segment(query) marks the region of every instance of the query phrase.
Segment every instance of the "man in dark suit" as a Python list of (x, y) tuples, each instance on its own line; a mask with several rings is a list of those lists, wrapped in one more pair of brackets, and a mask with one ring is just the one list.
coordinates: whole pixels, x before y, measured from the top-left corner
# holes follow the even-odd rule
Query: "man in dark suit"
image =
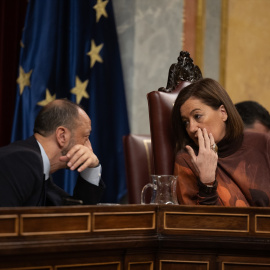
[[(66, 99), (61, 99), (50, 102), (47, 106), (42, 108), (35, 121), (34, 132), (33, 136), (23, 141), (18, 141), (4, 147), (0, 148), (0, 206), (33, 206), (56, 205), (85, 204), (94, 204), (98, 203), (101, 197), (105, 186), (101, 178), (101, 166), (97, 157), (93, 152), (89, 138), (91, 130), (91, 121), (85, 111), (76, 104)], [(71, 170), (77, 170), (79, 174), (74, 190), (73, 197), (52, 182), (51, 174), (62, 168), (68, 168)]]

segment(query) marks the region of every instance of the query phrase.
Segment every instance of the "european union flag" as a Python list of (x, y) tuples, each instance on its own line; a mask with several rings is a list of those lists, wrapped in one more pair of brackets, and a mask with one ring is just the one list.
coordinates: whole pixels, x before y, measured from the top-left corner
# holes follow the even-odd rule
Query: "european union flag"
[[(83, 106), (90, 117), (92, 122), (92, 131), (90, 138), (94, 152), (98, 156), (102, 166), (102, 177), (107, 186), (103, 202), (118, 202), (126, 192), (125, 171), (122, 136), (129, 133), (129, 129), (124, 88), (121, 64), (112, 4), (110, 0), (49, 0), (43, 1), (29, 0), (21, 46), (17, 94), (12, 134), (12, 141), (19, 139), (24, 139), (32, 135), (35, 118), (42, 106), (57, 98), (67, 98)], [(64, 170), (65, 172), (57, 173), (53, 179), (68, 192), (72, 193), (73, 187), (76, 180), (76, 173)]]

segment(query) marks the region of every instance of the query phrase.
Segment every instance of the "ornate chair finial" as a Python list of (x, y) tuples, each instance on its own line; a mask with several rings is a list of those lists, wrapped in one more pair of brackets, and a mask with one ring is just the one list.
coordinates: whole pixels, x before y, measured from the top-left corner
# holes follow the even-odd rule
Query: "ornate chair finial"
[(181, 51), (179, 57), (177, 58), (178, 62), (171, 65), (170, 69), (169, 70), (168, 79), (166, 88), (162, 87), (157, 90), (165, 92), (170, 92), (175, 89), (178, 85), (180, 81), (188, 81), (192, 83), (202, 78), (202, 74), (200, 68), (196, 65), (193, 64), (193, 60), (190, 56), (189, 52), (183, 51)]

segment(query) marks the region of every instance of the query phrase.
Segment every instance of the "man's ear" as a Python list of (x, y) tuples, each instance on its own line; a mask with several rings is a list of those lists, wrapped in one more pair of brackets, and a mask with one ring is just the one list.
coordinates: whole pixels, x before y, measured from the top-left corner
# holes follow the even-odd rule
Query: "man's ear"
[(69, 138), (69, 134), (68, 129), (62, 126), (60, 126), (56, 129), (55, 133), (56, 135), (56, 139), (58, 143), (61, 148), (65, 145)]
[(226, 109), (224, 106), (225, 105), (221, 105), (219, 108), (221, 115), (221, 119), (225, 122), (227, 120), (228, 116)]

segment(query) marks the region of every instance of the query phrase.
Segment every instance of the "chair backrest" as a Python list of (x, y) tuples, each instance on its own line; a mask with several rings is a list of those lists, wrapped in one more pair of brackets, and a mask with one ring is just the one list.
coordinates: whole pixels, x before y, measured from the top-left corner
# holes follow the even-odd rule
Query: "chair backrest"
[(175, 153), (174, 151), (175, 145), (171, 122), (171, 112), (176, 98), (179, 92), (186, 86), (191, 83), (188, 81), (181, 81), (175, 89), (171, 92), (153, 91), (147, 94), (151, 137), (153, 155), (154, 169), (154, 174), (160, 175), (173, 174), (174, 160)]
[(125, 160), (126, 176), (127, 182), (128, 202), (131, 204), (141, 204), (141, 193), (142, 189), (146, 184), (150, 182), (150, 175), (153, 174), (154, 168), (153, 164), (152, 151), (151, 140), (150, 135), (138, 135), (130, 134), (123, 137), (123, 143)]
[(148, 101), (149, 115), (151, 137), (154, 166), (154, 174), (160, 175), (173, 174), (174, 167), (175, 153), (174, 148), (176, 147), (172, 130), (171, 117), (172, 108), (179, 92), (188, 85), (202, 78), (202, 74), (199, 67), (193, 64), (193, 61), (188, 52), (181, 51), (177, 59), (177, 63), (172, 64), (169, 69), (167, 84), (166, 88), (162, 87), (157, 91), (150, 92), (147, 96)]

